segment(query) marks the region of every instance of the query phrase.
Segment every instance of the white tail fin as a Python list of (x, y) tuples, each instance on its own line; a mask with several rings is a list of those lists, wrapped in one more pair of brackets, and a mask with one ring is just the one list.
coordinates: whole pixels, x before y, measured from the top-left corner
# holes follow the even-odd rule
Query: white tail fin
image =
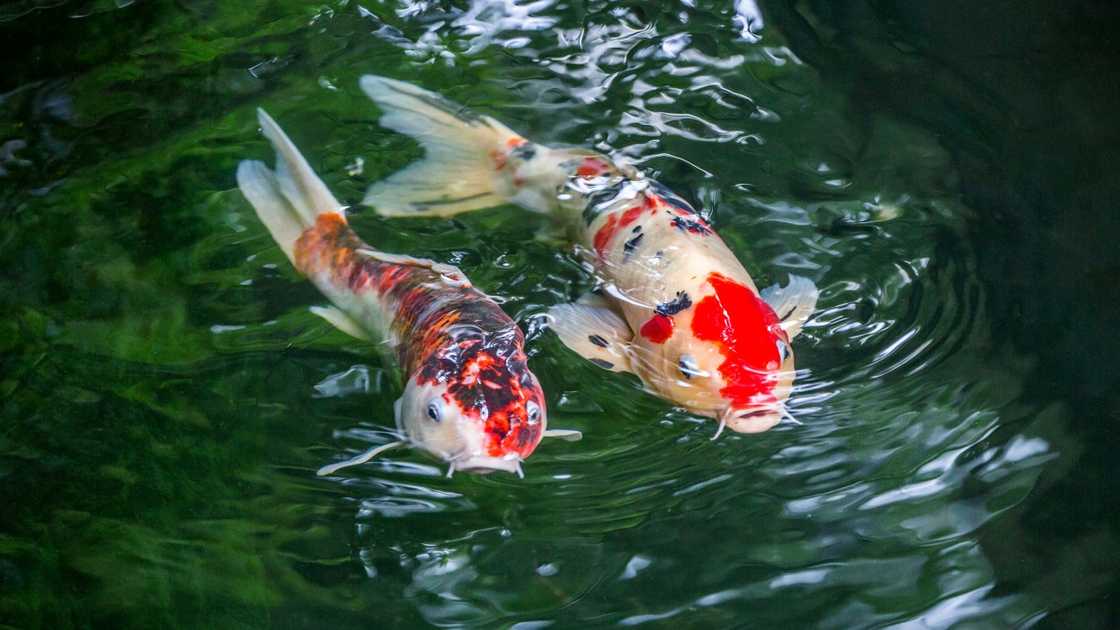
[(262, 109), (258, 109), (258, 118), (263, 132), (277, 152), (275, 172), (261, 162), (247, 160), (240, 163), (237, 172), (237, 180), (242, 193), (251, 204), (275, 240), (294, 264), (293, 249), (296, 241), (305, 229), (314, 224), (318, 214), (326, 212), (342, 212), (342, 207), (311, 168), (296, 147), (270, 116)]
[(385, 112), (379, 122), (382, 126), (415, 138), (426, 149), (426, 157), (371, 187), (363, 201), (383, 216), (446, 216), (503, 204), (507, 200), (498, 192), (499, 184), (491, 150), (505, 150), (507, 141), (521, 137), (491, 117), (478, 115), (435, 94), (407, 83), (378, 76), (366, 75), (360, 81), (361, 88)]

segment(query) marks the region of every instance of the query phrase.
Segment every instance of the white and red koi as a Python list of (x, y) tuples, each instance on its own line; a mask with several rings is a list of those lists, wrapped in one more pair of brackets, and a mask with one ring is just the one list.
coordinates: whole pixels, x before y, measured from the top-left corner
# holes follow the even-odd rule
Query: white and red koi
[(378, 447), (347, 461), (324, 467), (319, 474), (329, 474), (345, 466), (359, 464), (396, 445), (414, 445), (450, 463), (449, 474), (456, 470), (521, 472), (520, 463), (531, 454), (545, 434), (574, 438), (576, 431), (548, 431), (544, 396), (536, 376), (528, 369), (521, 331), (493, 300), (474, 288), (457, 268), (437, 262), (380, 252), (365, 244), (349, 227), (342, 207), (314, 172), (292, 142), (263, 110), (258, 110), (260, 125), (278, 153), (275, 172), (257, 161), (241, 161), (237, 173), (238, 186), (298, 271), (309, 278), (335, 306), (311, 309), (344, 332), (359, 338), (384, 342), (408, 377), (405, 391), (395, 405), (396, 422), (401, 441)]
[(385, 216), (442, 216), (509, 203), (557, 217), (573, 229), (603, 284), (601, 293), (550, 309), (553, 329), (567, 346), (607, 370), (635, 372), (652, 391), (696, 413), (717, 418), (721, 425), (740, 432), (764, 432), (789, 415), (783, 406), (793, 386), (794, 360), (790, 342), (815, 308), (817, 290), (809, 279), (792, 276), (789, 285), (759, 292), (750, 275), (708, 223), (687, 202), (634, 169), (591, 151), (548, 147), (530, 142), (490, 117), (481, 116), (408, 83), (367, 75), (360, 86), (383, 111), (381, 125), (417, 138), (428, 152), (425, 159), (372, 186), (364, 201)]

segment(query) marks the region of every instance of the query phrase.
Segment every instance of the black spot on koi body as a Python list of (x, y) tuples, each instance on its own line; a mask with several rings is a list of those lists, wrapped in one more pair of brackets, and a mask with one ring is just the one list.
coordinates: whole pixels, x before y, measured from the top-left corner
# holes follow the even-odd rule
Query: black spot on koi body
[(713, 232), (703, 219), (698, 217), (694, 219), (692, 218), (680, 216), (674, 216), (671, 222), (671, 225), (683, 231), (705, 236)]
[(672, 316), (692, 306), (692, 301), (686, 292), (682, 291), (678, 291), (675, 298), (671, 301), (659, 304), (655, 308), (655, 312), (661, 315), (668, 316)]
[(610, 206), (621, 193), (626, 183), (624, 179), (619, 179), (610, 185), (588, 193), (586, 197), (586, 206), (582, 213), (582, 217), (586, 225), (590, 225), (602, 212), (606, 207)]
[(608, 347), (608, 342), (602, 337), (598, 335), (593, 334), (588, 337), (588, 340), (595, 345), (604, 348)]
[(527, 142), (518, 146), (509, 153), (513, 157), (523, 161), (528, 161), (534, 159), (536, 152), (536, 148), (534, 144)]
[(625, 242), (624, 247), (624, 254), (628, 256), (633, 253), (644, 237), (644, 233), (638, 233), (638, 234)]
[(658, 182), (652, 181), (650, 186), (651, 190), (665, 202), (670, 205), (687, 213), (697, 215), (697, 211), (686, 201), (681, 197), (663, 185)]
[(614, 364), (608, 361), (601, 359), (593, 358), (589, 360), (597, 366), (604, 369), (613, 370)]
[(641, 225), (637, 225), (632, 229), (632, 233), (636, 233), (641, 231), (642, 230), (642, 226)]

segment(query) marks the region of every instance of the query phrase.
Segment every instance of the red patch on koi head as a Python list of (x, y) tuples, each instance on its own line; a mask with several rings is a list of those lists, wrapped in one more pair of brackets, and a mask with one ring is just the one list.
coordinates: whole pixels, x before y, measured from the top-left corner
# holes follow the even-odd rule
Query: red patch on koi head
[(726, 384), (719, 392), (736, 408), (772, 404), (777, 401), (772, 392), (777, 382), (777, 372), (781, 364), (777, 342), (785, 339), (785, 334), (780, 327), (778, 318), (770, 306), (747, 287), (718, 273), (710, 273), (708, 280), (715, 293), (705, 297), (696, 305), (692, 322), (692, 330), (697, 339), (716, 343), (725, 359), (718, 369)]
[(663, 314), (656, 313), (640, 327), (639, 331), (642, 336), (655, 343), (662, 344), (672, 336), (674, 327), (674, 322), (671, 317)]
[(497, 458), (514, 452), (523, 459), (530, 455), (542, 437), (542, 416), (544, 412), (544, 396), (540, 385), (528, 370), (524, 354), (519, 351), (513, 352), (508, 359), (502, 359), (508, 349), (485, 348), (482, 339), (473, 338), (461, 341), (439, 355), (422, 370), (419, 376), (422, 381), (441, 381), (447, 384), (445, 400), (459, 409), (461, 415), (478, 423), (487, 436), (487, 455)]
[(585, 157), (576, 170), (576, 174), (581, 177), (594, 177), (610, 171), (612, 166), (601, 158), (595, 157)]

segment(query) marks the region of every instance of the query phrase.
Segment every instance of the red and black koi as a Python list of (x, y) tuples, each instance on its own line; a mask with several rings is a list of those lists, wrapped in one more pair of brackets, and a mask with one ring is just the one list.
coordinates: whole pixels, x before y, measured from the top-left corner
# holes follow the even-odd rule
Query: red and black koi
[[(520, 473), (520, 465), (548, 432), (544, 396), (537, 379), (528, 368), (522, 332), (494, 301), (472, 287), (457, 268), (434, 261), (378, 252), (362, 241), (347, 223), (343, 209), (283, 132), (263, 111), (258, 111), (262, 129), (277, 151), (278, 168), (273, 172), (260, 162), (243, 161), (236, 174), (242, 191), (298, 271), (309, 278), (334, 305), (311, 309), (341, 330), (361, 339), (385, 342), (408, 377), (405, 392), (395, 406), (397, 427), (403, 443), (417, 446), (450, 463), (450, 470), (503, 470)], [(322, 475), (369, 459), (390, 446), (385, 445), (319, 471)], [(550, 432), (571, 437), (573, 432)]]

